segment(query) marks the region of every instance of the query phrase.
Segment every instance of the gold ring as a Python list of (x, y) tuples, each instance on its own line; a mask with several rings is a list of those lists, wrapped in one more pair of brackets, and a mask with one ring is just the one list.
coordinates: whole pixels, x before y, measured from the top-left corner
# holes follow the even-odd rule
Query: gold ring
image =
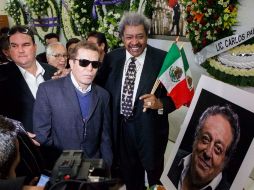
[(147, 102), (147, 105), (150, 106), (151, 106), (151, 102)]

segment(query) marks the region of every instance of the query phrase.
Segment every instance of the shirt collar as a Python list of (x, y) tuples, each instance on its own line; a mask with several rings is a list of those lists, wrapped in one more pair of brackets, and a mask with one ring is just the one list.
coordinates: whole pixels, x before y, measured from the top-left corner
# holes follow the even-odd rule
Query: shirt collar
[[(141, 55), (137, 57), (135, 57), (138, 62), (140, 63), (144, 63), (146, 54), (147, 48), (145, 48)], [(126, 50), (126, 61), (130, 60), (133, 56)]]
[[(190, 167), (191, 159), (192, 154), (187, 155), (186, 157), (182, 158), (178, 165), (178, 166), (183, 165), (183, 168), (181, 176), (181, 180), (183, 180), (186, 175), (189, 168)], [(216, 190), (215, 189), (218, 185), (220, 182), (222, 178), (222, 172), (220, 172), (210, 183), (201, 189), (199, 190), (205, 190), (206, 188), (211, 187), (212, 190)]]
[[(35, 62), (37, 69), (35, 77), (36, 75), (36, 77), (41, 74), (43, 76), (45, 72), (44, 68), (38, 63), (38, 61), (36, 61), (36, 64)], [(23, 77), (25, 77), (28, 72), (28, 71), (16, 64), (20, 71)]]
[(88, 88), (83, 90), (79, 85), (74, 76), (72, 72), (70, 74), (71, 80), (76, 89), (78, 90), (83, 94), (87, 93), (91, 91), (91, 87), (92, 85), (91, 84), (87, 87)]

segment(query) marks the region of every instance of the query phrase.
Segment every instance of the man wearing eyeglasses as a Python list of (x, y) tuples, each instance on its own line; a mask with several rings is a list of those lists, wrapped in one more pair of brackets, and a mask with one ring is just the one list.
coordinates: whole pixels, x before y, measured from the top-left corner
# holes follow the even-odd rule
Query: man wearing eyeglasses
[(37, 93), (37, 97), (34, 108), (34, 131), (36, 135), (36, 138), (41, 145), (51, 147), (60, 152), (63, 150), (71, 149), (75, 150), (79, 149), (83, 150), (86, 158), (103, 158), (107, 166), (110, 167), (112, 162), (111, 138), (110, 129), (110, 125), (109, 94), (104, 89), (92, 83), (95, 77), (99, 66), (100, 66), (99, 57), (99, 50), (95, 44), (87, 43), (81, 40), (75, 47), (71, 53), (69, 63), (70, 63), (71, 71), (67, 76), (62, 78), (45, 82), (40, 85)]
[(62, 43), (58, 42), (56, 42), (48, 45), (46, 49), (46, 53), (48, 64), (49, 64), (55, 67), (59, 70), (61, 70), (61, 71), (65, 69), (67, 64), (67, 51), (65, 47)]
[(40, 63), (35, 59), (37, 46), (36, 46), (33, 33), (28, 27), (24, 26), (15, 26), (10, 29), (8, 35), (8, 39), (10, 46), (9, 51), (13, 62), (10, 62), (2, 67), (0, 67), (0, 113), (11, 118), (21, 121), (28, 132), (32, 132), (33, 127), (32, 124), (32, 120), (33, 106), (36, 96), (37, 89), (40, 83), (50, 79), (57, 70), (53, 67), (44, 63)]

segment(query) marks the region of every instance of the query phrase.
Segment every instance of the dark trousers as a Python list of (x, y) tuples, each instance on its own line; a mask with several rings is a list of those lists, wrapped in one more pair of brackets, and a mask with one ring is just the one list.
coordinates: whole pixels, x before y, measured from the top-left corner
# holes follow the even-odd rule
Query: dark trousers
[[(120, 168), (123, 179), (126, 186), (127, 190), (144, 190), (145, 188), (144, 182), (145, 174), (145, 169), (140, 158), (140, 154), (142, 154), (142, 148), (139, 148), (138, 143), (139, 138), (140, 138), (136, 131), (136, 127), (133, 120), (127, 120), (122, 117), (121, 125), (120, 140), (120, 150), (119, 148), (120, 156)], [(157, 167), (153, 170), (150, 171), (146, 170), (148, 179), (149, 185), (150, 186), (157, 184), (161, 184), (159, 180), (163, 170), (163, 164), (164, 160), (162, 159), (160, 163), (156, 163)]]

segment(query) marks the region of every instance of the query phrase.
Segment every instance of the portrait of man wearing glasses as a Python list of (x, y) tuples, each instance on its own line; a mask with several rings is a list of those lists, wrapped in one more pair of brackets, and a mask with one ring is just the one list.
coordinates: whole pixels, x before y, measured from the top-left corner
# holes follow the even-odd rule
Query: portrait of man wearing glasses
[(79, 149), (83, 150), (86, 158), (103, 158), (107, 166), (111, 168), (112, 159), (111, 142), (110, 125), (109, 94), (104, 89), (92, 83), (94, 78), (100, 65), (99, 58), (99, 51), (96, 45), (82, 41), (80, 41), (71, 53), (69, 63), (70, 63), (71, 71), (67, 76), (59, 79), (48, 81), (40, 85), (38, 91), (34, 109), (34, 131), (36, 135), (36, 139), (43, 146), (51, 147), (60, 152), (67, 149)]

